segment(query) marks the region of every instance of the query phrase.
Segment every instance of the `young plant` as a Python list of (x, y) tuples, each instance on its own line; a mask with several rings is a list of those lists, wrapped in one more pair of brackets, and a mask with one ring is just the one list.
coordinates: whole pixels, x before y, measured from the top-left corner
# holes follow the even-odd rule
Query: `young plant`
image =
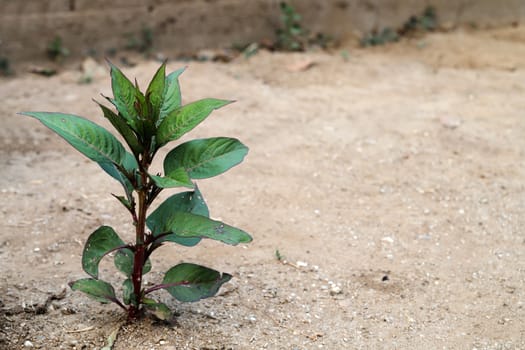
[(281, 20), (284, 27), (277, 30), (277, 38), (276, 47), (282, 50), (293, 51), (304, 51), (306, 33), (301, 25), (301, 15), (295, 11), (293, 7), (285, 2), (280, 2), (281, 16)]
[(438, 21), (436, 11), (434, 7), (428, 5), (420, 16), (412, 16), (405, 22), (403, 26), (400, 30), (400, 35), (407, 35), (411, 33), (419, 32), (423, 32), (434, 31), (438, 25)]
[[(129, 211), (135, 230), (135, 243), (127, 243), (110, 226), (101, 226), (89, 236), (83, 249), (82, 267), (90, 277), (71, 282), (71, 288), (85, 293), (90, 297), (102, 303), (113, 302), (126, 311), (130, 321), (138, 320), (146, 309), (162, 320), (170, 320), (173, 314), (166, 305), (152, 298), (152, 292), (163, 289), (181, 302), (192, 302), (215, 295), (221, 286), (231, 279), (231, 275), (191, 263), (181, 263), (169, 269), (160, 283), (148, 288), (144, 288), (142, 277), (152, 269), (150, 257), (156, 249), (167, 243), (176, 243), (187, 247), (196, 246), (204, 237), (232, 245), (250, 242), (252, 238), (246, 232), (210, 218), (208, 208), (194, 180), (209, 178), (220, 174), (240, 163), (248, 152), (248, 148), (235, 138), (217, 137), (192, 140), (178, 145), (167, 154), (163, 162), (164, 175), (151, 173), (150, 167), (159, 149), (176, 140), (194, 128), (215, 110), (231, 103), (231, 101), (207, 98), (182, 106), (178, 77), (185, 69), (180, 69), (166, 76), (165, 71), (166, 67), (163, 63), (143, 93), (115, 66), (111, 64), (111, 80), (114, 98), (105, 97), (116, 108), (116, 112), (99, 103), (103, 114), (111, 123), (126, 142), (128, 149), (111, 133), (97, 124), (78, 116), (60, 113), (36, 112), (24, 112), (23, 114), (37, 119), (98, 165), (123, 186), (123, 195), (112, 195)], [(116, 267), (124, 276), (121, 298), (117, 297), (114, 286), (99, 277), (99, 262), (110, 253), (114, 253), (113, 259)], [(148, 215), (150, 207), (159, 194), (167, 188), (186, 188), (190, 190), (173, 194)]]
[(134, 50), (146, 54), (150, 54), (152, 50), (153, 46), (154, 38), (153, 30), (149, 27), (143, 27), (138, 36), (131, 34), (128, 35), (128, 41), (125, 49)]
[(46, 51), (49, 58), (54, 61), (59, 61), (68, 56), (69, 56), (70, 52), (68, 49), (63, 46), (62, 39), (60, 36), (56, 36), (53, 40), (49, 42), (48, 46)]
[(394, 30), (388, 27), (387, 27), (380, 31), (373, 31), (362, 38), (360, 42), (361, 46), (364, 47), (383, 45), (399, 41), (400, 38), (398, 33)]

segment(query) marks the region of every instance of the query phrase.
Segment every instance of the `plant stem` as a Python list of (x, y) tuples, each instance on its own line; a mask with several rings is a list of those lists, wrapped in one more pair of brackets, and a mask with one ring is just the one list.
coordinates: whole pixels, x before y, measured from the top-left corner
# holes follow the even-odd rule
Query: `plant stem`
[(138, 211), (136, 219), (136, 241), (134, 255), (133, 271), (131, 276), (133, 287), (133, 293), (135, 297), (128, 311), (128, 319), (131, 321), (137, 320), (141, 315), (141, 309), (140, 309), (142, 294), (142, 280), (143, 268), (145, 260), (146, 251), (145, 232), (145, 228), (148, 205), (148, 193), (149, 189), (147, 171), (149, 164), (148, 158), (142, 160), (140, 170), (142, 182), (141, 188), (137, 189), (138, 197)]
[(160, 289), (167, 289), (167, 288), (179, 286), (183, 285), (187, 285), (191, 282), (185, 280), (184, 281), (176, 282), (175, 283), (163, 284), (156, 285), (150, 288), (145, 290), (144, 293), (145, 295)]

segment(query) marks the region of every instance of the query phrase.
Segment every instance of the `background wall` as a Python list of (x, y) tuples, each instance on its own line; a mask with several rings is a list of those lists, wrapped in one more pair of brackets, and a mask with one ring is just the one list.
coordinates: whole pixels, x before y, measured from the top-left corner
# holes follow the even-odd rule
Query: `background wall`
[[(275, 30), (280, 24), (279, 1), (275, 0), (55, 0), (0, 0), (0, 55), (17, 60), (39, 59), (44, 57), (47, 45), (57, 35), (63, 38), (64, 45), (76, 56), (95, 51), (102, 54), (111, 49), (121, 49), (140, 36), (141, 31), (148, 29), (153, 35), (155, 49), (181, 52), (210, 47), (228, 47), (235, 43), (242, 44), (274, 37)], [(475, 23), (480, 26), (490, 26), (516, 24), (525, 19), (525, 1), (521, 0), (303, 0), (289, 1), (302, 14), (304, 27), (342, 38), (387, 26), (398, 27), (411, 15), (420, 13), (428, 4), (435, 7), (441, 23), (451, 27), (457, 24)]]

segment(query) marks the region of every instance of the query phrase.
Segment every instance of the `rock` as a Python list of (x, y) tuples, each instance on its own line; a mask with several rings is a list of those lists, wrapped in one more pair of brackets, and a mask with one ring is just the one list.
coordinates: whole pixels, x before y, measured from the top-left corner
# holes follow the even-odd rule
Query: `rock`
[(287, 70), (291, 72), (300, 72), (308, 70), (313, 67), (317, 64), (316, 62), (310, 59), (306, 59), (301, 61), (300, 61), (287, 65)]
[(27, 339), (24, 343), (24, 347), (29, 348), (33, 348), (34, 346), (32, 342), (28, 340)]
[(388, 236), (387, 237), (383, 237), (381, 240), (381, 241), (386, 242), (392, 244), (394, 243), (394, 239), (392, 237)]
[(197, 61), (206, 61), (221, 62), (226, 63), (231, 61), (235, 59), (236, 55), (233, 51), (224, 49), (211, 50), (209, 49), (204, 49), (197, 52), (196, 57)]
[(84, 83), (88, 83), (98, 78), (106, 77), (106, 72), (105, 68), (92, 58), (88, 57), (81, 63), (82, 76), (80, 82)]
[(455, 129), (461, 125), (462, 124), (462, 120), (457, 118), (451, 117), (442, 117), (440, 120), (441, 123), (443, 127), (450, 129)]
[(332, 285), (331, 289), (330, 290), (330, 295), (334, 296), (340, 294), (342, 294), (342, 290), (339, 286), (335, 285)]
[(308, 265), (308, 263), (303, 261), (297, 261), (296, 265), (299, 267), (307, 267)]

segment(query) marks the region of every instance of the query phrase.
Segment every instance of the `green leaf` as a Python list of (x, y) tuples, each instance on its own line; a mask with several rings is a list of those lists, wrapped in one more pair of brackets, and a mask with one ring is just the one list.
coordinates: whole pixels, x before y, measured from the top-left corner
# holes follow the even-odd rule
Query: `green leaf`
[(209, 211), (207, 206), (198, 187), (195, 187), (195, 190), (186, 192), (178, 193), (169, 197), (154, 211), (149, 215), (146, 221), (148, 227), (152, 232), (155, 235), (161, 234), (167, 230), (167, 224), (176, 213), (183, 212), (209, 217)]
[(164, 62), (157, 71), (155, 75), (151, 81), (146, 91), (146, 97), (151, 104), (154, 116), (154, 120), (157, 120), (163, 103), (164, 94), (166, 79), (165, 74), (165, 70), (166, 66)]
[(115, 65), (109, 63), (111, 68), (111, 81), (114, 98), (112, 102), (120, 113), (125, 119), (128, 125), (135, 131), (139, 131), (138, 114), (136, 110), (137, 95), (140, 91), (133, 84)]
[[(134, 259), (134, 255), (132, 250), (125, 248), (127, 249), (120, 249), (115, 255), (114, 259), (114, 263), (118, 270), (122, 272), (126, 276), (131, 276), (133, 271)], [(149, 258), (145, 263), (143, 267), (143, 272), (142, 270), (143, 275), (151, 271), (152, 266)]]
[(70, 284), (71, 289), (75, 291), (77, 290), (82, 292), (86, 294), (93, 299), (102, 303), (117, 302), (114, 289), (111, 284), (108, 283), (101, 280), (88, 278), (84, 279), (81, 279), (71, 283)]
[(132, 204), (128, 199), (123, 196), (117, 196), (119, 195), (112, 194), (123, 206), (129, 210), (131, 210), (133, 209)]
[(152, 299), (147, 298), (143, 298), (142, 300), (144, 307), (150, 311), (154, 316), (161, 320), (166, 321), (171, 319), (173, 315), (171, 311), (168, 306), (162, 303), (159, 303)]
[(105, 255), (114, 250), (125, 245), (121, 238), (117, 234), (114, 229), (108, 226), (101, 226), (90, 235), (84, 247), (82, 258), (82, 266), (85, 272), (94, 278), (98, 278), (98, 267), (101, 260)]
[(175, 241), (183, 237), (189, 238), (194, 237), (207, 238), (219, 241), (231, 245), (236, 245), (239, 243), (247, 243), (252, 240), (251, 236), (245, 232), (241, 230), (223, 223), (206, 217), (185, 212), (176, 212), (165, 221), (166, 229), (171, 233), (163, 237), (163, 241)]
[(157, 131), (157, 145), (160, 147), (169, 142), (177, 139), (186, 133), (190, 131), (207, 117), (215, 110), (233, 102), (231, 101), (208, 98), (191, 103), (169, 113), (160, 124)]
[(176, 169), (183, 167), (192, 179), (202, 179), (212, 177), (221, 174), (239, 163), (241, 163), (249, 149), (238, 140), (233, 138), (217, 137), (216, 138), (198, 139), (187, 142), (180, 145), (168, 153), (164, 161), (164, 169), (167, 174)]
[(194, 264), (187, 263), (183, 263), (173, 267), (167, 271), (163, 280), (164, 287), (173, 297), (182, 302), (194, 302), (209, 297), (214, 296), (222, 285), (231, 279), (231, 275), (224, 273), (221, 275), (218, 271)]
[[(148, 217), (146, 221), (148, 228), (150, 229), (154, 236), (156, 236), (169, 231), (169, 228), (165, 225), (176, 212), (186, 212), (207, 217), (209, 217), (209, 210), (197, 186), (194, 191), (179, 193), (172, 196), (167, 199), (152, 213)], [(174, 235), (170, 241), (186, 246), (193, 246), (199, 243), (201, 239), (200, 237), (184, 238), (186, 237), (174, 237)], [(158, 243), (162, 242), (162, 239), (158, 242)]]
[(23, 112), (22, 114), (36, 118), (63, 138), (75, 148), (87, 157), (92, 160), (99, 163), (103, 163), (107, 162), (122, 165), (123, 158), (125, 154), (125, 150), (123, 146), (110, 132), (98, 125), (84, 118), (72, 115), (60, 113), (34, 112)]
[(99, 105), (103, 112), (104, 117), (109, 120), (114, 127), (123, 137), (130, 148), (134, 154), (139, 154), (143, 151), (143, 147), (138, 140), (136, 136), (131, 128), (121, 116), (116, 114), (111, 110), (105, 106), (95, 101)]
[(167, 188), (184, 187), (192, 189), (195, 187), (191, 180), (187, 172), (181, 167), (170, 172), (164, 177), (154, 175), (150, 175), (151, 179), (155, 182), (155, 185), (161, 188)]
[[(134, 188), (132, 184), (127, 177), (116, 165), (111, 163), (103, 162), (98, 165), (108, 174), (115, 179), (121, 183), (125, 190), (129, 199)], [(125, 152), (122, 163), (122, 167), (130, 174), (135, 174), (138, 170), (138, 165), (135, 158), (129, 152)]]
[(123, 294), (123, 301), (125, 305), (128, 305), (133, 302), (136, 303), (136, 299), (134, 294), (133, 291), (133, 286), (132, 282), (130, 278), (129, 278), (124, 281), (122, 286)]
[(116, 340), (118, 336), (118, 333), (121, 327), (122, 326), (119, 326), (113, 330), (110, 334), (107, 339), (107, 345), (100, 349), (101, 350), (112, 350)]
[(148, 119), (151, 113), (150, 107), (147, 102), (146, 98), (143, 93), (139, 90), (138, 85), (136, 82), (135, 99), (135, 104), (134, 106), (136, 113), (137, 111), (138, 119), (143, 121)]
[(157, 127), (163, 121), (166, 116), (181, 106), (181, 95), (178, 77), (184, 72), (185, 68), (182, 68), (178, 70), (171, 73), (166, 77), (165, 82), (165, 86), (163, 96), (163, 103), (160, 110), (159, 115), (157, 122)]

